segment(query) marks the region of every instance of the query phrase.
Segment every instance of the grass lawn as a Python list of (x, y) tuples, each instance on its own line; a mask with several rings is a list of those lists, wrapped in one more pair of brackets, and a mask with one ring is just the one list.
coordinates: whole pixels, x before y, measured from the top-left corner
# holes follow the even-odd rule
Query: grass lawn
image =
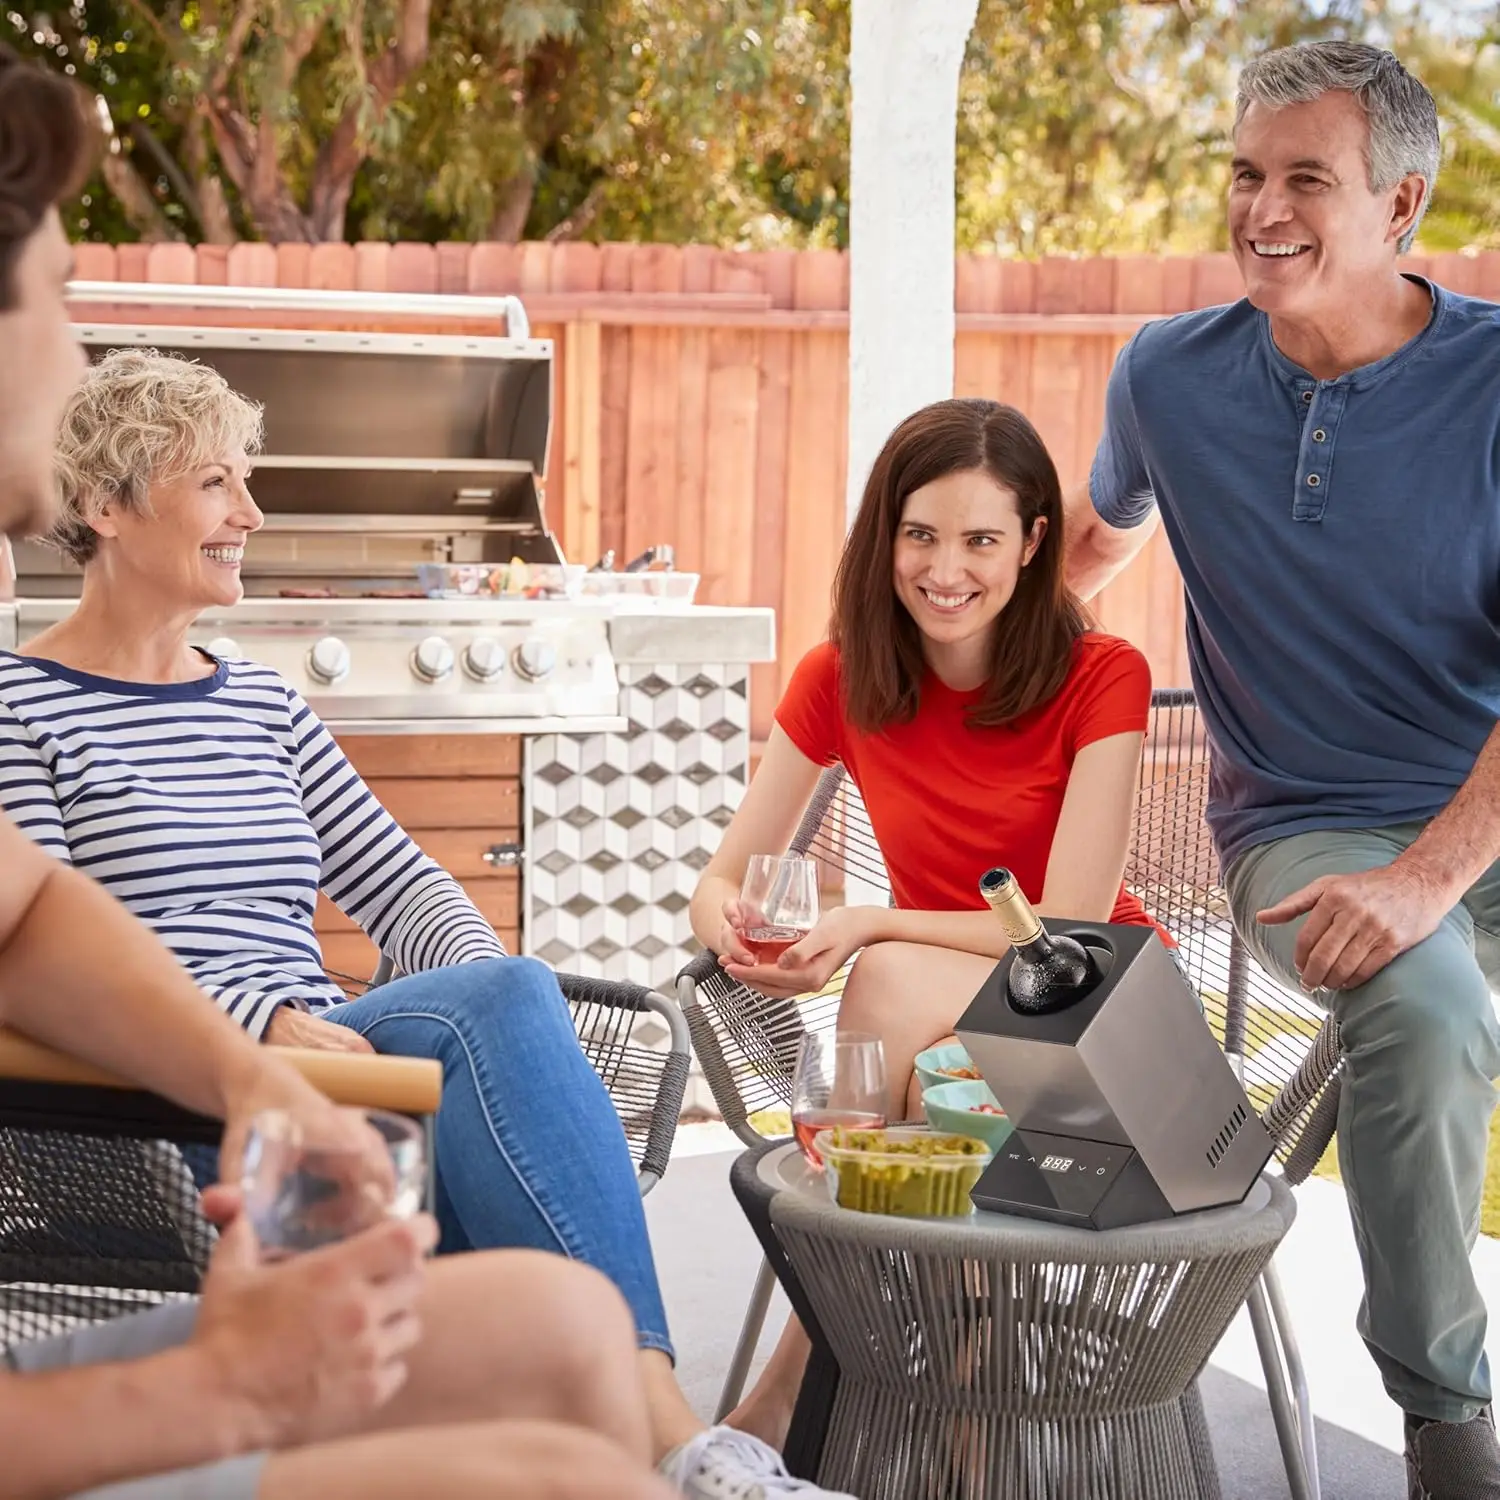
[(751, 1114), (748, 1118), (752, 1127), (767, 1138), (788, 1137), (792, 1134), (791, 1118), (789, 1109), (770, 1109)]

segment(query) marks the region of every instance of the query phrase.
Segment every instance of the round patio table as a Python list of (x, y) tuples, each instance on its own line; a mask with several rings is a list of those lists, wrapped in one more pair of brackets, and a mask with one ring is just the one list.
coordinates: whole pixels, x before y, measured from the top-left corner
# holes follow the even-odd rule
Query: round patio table
[(841, 1210), (793, 1144), (770, 1143), (741, 1155), (732, 1168), (731, 1183), (814, 1347), (785, 1453), (793, 1473), (868, 1500), (1221, 1500), (1196, 1377), (1295, 1218), (1293, 1195), (1279, 1179), (1263, 1176), (1241, 1205), (1113, 1231), (1097, 1231), (981, 1211), (960, 1219), (898, 1218)]

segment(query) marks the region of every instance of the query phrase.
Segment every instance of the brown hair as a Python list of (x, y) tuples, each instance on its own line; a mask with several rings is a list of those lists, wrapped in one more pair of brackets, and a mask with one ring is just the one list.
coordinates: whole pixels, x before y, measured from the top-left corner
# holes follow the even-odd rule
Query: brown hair
[(0, 312), (14, 307), (14, 268), (25, 244), (36, 233), (50, 209), (67, 199), (79, 188), (91, 165), (93, 140), (79, 90), (68, 81), (22, 59), (11, 49), (0, 43)]
[(1069, 669), (1073, 644), (1091, 626), (1082, 606), (1063, 584), (1063, 502), (1055, 465), (1031, 422), (1016, 409), (984, 399), (953, 399), (930, 404), (902, 422), (889, 437), (876, 460), (837, 569), (829, 635), (840, 654), (845, 716), (856, 729), (869, 733), (916, 716), (925, 664), (919, 629), (895, 594), (893, 549), (906, 500), (915, 491), (952, 473), (979, 472), (1014, 493), (1027, 536), (1038, 518), (1046, 519), (1046, 532), (1018, 582), (996, 632), (988, 687), (969, 715), (973, 726), (1001, 726), (1049, 699), (1060, 689)]

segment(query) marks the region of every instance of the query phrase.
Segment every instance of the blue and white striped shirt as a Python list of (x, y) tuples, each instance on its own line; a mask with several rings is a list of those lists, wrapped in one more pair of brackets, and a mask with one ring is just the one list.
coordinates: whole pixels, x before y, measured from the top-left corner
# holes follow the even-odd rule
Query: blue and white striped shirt
[(328, 731), (298, 694), (272, 670), (245, 661), (221, 662), (211, 677), (163, 685), (120, 682), (0, 651), (0, 805), (37, 844), (90, 876), (156, 931), (206, 992), (255, 1037), (283, 1002), (318, 1010), (345, 998), (324, 972), (312, 921), (320, 887), (405, 971), (415, 972), (503, 954), (493, 930), (452, 878), (420, 850), (374, 797)]

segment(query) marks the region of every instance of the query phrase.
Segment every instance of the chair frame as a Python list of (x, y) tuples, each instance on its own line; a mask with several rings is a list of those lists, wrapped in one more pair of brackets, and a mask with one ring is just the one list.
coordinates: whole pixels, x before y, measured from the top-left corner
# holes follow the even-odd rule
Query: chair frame
[[(1246, 1304), (1267, 1383), (1268, 1399), (1293, 1500), (1321, 1500), (1313, 1411), (1305, 1367), (1273, 1261), (1254, 1285)], [(1262, 1116), (1282, 1155), (1284, 1180), (1291, 1186), (1299, 1185), (1323, 1156), (1336, 1127), (1342, 1057), (1337, 1021), (1330, 1013)], [(678, 974), (677, 993), (702, 1068), (724, 1121), (748, 1147), (768, 1140), (755, 1129), (702, 995), (707, 986), (730, 995), (741, 991), (753, 1008), (769, 1006), (768, 999), (735, 984), (712, 953), (704, 950)], [(1242, 1082), (1246, 1076), (1250, 982), (1257, 965), (1230, 922), (1229, 976), (1224, 1005), (1224, 1051)], [(715, 1420), (721, 1420), (737, 1404), (754, 1359), (777, 1279), (768, 1260), (762, 1262), (727, 1375)], [(845, 772), (836, 765), (823, 773), (787, 851), (807, 856), (844, 789)], [(1166, 689), (1152, 693), (1153, 726), (1172, 714), (1196, 716), (1196, 697), (1190, 689)], [(754, 1015), (738, 1015), (739, 1042), (750, 1035), (758, 1057), (776, 1058), (777, 1049)], [(785, 1102), (790, 1103), (791, 1072), (779, 1061), (769, 1078)], [(1143, 761), (1142, 801), (1147, 794)]]
[[(661, 1075), (646, 1134), (638, 1174), (638, 1187), (644, 1198), (665, 1175), (680, 1117), (692, 1060), (692, 1044), (688, 1025), (679, 1005), (651, 989), (629, 982), (558, 973), (558, 983), (577, 1021), (592, 1008), (617, 1012), (628, 1031), (624, 1041), (612, 1035), (601, 1042), (580, 1033), (580, 1045), (608, 1090), (624, 1124), (626, 1101), (615, 1093), (613, 1085), (620, 1068), (630, 1054), (650, 1056), (654, 1068), (659, 1058)], [(641, 1013), (654, 1014), (668, 1027), (669, 1049), (664, 1055), (629, 1045), (627, 1016)], [(399, 976), (391, 956), (382, 953), (375, 973), (362, 990), (373, 989)]]

